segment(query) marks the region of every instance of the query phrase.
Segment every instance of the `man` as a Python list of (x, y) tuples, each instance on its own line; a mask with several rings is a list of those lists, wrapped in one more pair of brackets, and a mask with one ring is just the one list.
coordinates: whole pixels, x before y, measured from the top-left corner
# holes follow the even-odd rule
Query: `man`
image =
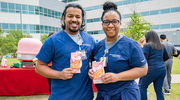
[(168, 42), (167, 43), (167, 38), (165, 34), (161, 34), (160, 37), (161, 42), (163, 43), (167, 51), (169, 58), (165, 63), (167, 69), (167, 73), (165, 78), (164, 81), (163, 85), (164, 87), (164, 94), (170, 94), (171, 84), (171, 73), (173, 61), (173, 55), (177, 55), (177, 51), (174, 46), (174, 45)]
[[(89, 66), (89, 59), (93, 49), (94, 49), (95, 42), (93, 38), (89, 35), (81, 31), (84, 27), (86, 25), (82, 25), (84, 18), (84, 12), (81, 6), (77, 4), (68, 4), (65, 8), (62, 15), (62, 28), (64, 29), (54, 34), (47, 39), (46, 40), (43, 45), (40, 51), (36, 56), (38, 59), (37, 63), (36, 68), (35, 67), (36, 72), (45, 77), (50, 78), (52, 79), (51, 86), (51, 93), (49, 99), (50, 100), (92, 100), (93, 98), (92, 82), (88, 76)], [(82, 63), (81, 71), (80, 73), (76, 73), (73, 69), (70, 68), (70, 65), (71, 53), (79, 51), (80, 52), (84, 53)], [(48, 62), (49, 64), (52, 60), (52, 69), (48, 67)]]

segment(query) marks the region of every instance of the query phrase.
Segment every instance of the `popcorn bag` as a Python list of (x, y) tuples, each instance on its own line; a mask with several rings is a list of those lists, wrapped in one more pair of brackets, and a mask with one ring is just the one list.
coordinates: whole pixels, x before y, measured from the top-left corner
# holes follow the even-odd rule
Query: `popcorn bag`
[(98, 62), (94, 61), (92, 62), (93, 76), (93, 80), (94, 84), (97, 84), (102, 83), (101, 78), (100, 78), (105, 72), (104, 71), (103, 62)]
[(82, 62), (82, 53), (80, 52), (73, 52), (75, 53), (71, 53), (71, 55), (70, 68), (71, 68), (77, 72), (75, 73), (81, 73), (80, 68), (81, 70)]

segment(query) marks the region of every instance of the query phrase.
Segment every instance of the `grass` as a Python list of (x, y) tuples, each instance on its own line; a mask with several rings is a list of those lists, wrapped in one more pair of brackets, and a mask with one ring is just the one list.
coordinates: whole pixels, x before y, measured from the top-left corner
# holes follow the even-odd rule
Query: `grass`
[[(0, 100), (48, 100), (49, 95), (31, 95), (29, 96), (0, 96)], [(173, 83), (172, 85), (171, 94), (169, 95), (165, 95), (165, 100), (180, 100), (180, 91), (179, 93), (180, 87), (180, 83)], [(172, 74), (180, 74), (180, 59), (176, 58), (173, 58), (173, 63)], [(153, 85), (151, 84), (148, 89), (148, 100), (156, 100), (156, 95), (154, 91)], [(7, 58), (8, 66), (13, 65), (14, 62), (18, 62), (20, 61), (15, 58)], [(97, 94), (97, 92), (94, 92), (94, 97), (95, 95), (94, 100), (95, 100), (95, 98)]]
[(16, 58), (6, 58), (7, 60), (7, 65), (10, 66), (14, 64), (12, 63), (21, 62)]
[(173, 60), (172, 73), (173, 74), (180, 74), (180, 59), (174, 57)]

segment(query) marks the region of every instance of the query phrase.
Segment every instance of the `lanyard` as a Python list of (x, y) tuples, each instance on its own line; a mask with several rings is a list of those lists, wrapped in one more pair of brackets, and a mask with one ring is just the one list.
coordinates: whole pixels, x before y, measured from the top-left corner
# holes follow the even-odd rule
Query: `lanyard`
[(79, 33), (78, 36), (79, 37), (77, 43), (79, 47), (79, 50), (81, 50), (81, 46), (83, 42), (82, 38), (81, 37)]
[(105, 49), (104, 52), (104, 53), (103, 57), (107, 56), (106, 55), (109, 51), (109, 49)]
[(108, 53), (110, 48), (114, 46), (122, 37), (121, 35), (119, 36), (118, 37), (113, 43), (110, 44), (113, 44), (109, 47), (108, 48), (107, 44), (105, 40), (105, 48), (103, 57), (105, 57), (107, 53)]

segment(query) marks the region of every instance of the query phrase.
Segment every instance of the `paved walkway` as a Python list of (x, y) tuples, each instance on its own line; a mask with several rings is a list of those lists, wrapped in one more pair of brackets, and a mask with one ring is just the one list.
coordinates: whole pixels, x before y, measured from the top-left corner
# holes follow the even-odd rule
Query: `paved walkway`
[(172, 81), (170, 82), (175, 83), (180, 83), (180, 74), (172, 74)]
[[(172, 78), (171, 83), (180, 83), (180, 74), (172, 74)], [(139, 80), (139, 79), (137, 79), (136, 81), (138, 84)]]

